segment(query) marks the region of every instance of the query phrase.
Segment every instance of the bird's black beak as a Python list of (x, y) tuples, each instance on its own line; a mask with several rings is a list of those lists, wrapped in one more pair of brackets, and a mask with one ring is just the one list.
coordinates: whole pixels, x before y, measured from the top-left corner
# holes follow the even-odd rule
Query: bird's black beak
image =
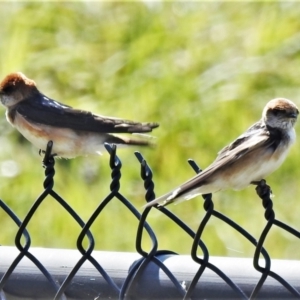
[(290, 118), (297, 119), (298, 115), (298, 113), (289, 113), (288, 116)]

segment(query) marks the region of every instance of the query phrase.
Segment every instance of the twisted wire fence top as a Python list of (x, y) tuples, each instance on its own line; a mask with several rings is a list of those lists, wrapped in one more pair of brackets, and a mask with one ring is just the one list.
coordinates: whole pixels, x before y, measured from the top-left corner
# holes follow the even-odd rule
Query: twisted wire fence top
[[(226, 216), (215, 210), (212, 195), (203, 195), (203, 206), (205, 213), (196, 232), (194, 231), (176, 215), (164, 207), (147, 207), (140, 213), (125, 196), (120, 193), (122, 170), (122, 164), (117, 154), (117, 146), (105, 144), (105, 148), (109, 154), (109, 164), (111, 172), (110, 192), (99, 204), (85, 223), (79, 215), (60, 195), (55, 192), (55, 161), (54, 156), (51, 152), (53, 143), (49, 141), (43, 160), (43, 166), (45, 170), (45, 178), (43, 184), (44, 189), (34, 203), (22, 221), (17, 216), (4, 201), (0, 199), (0, 206), (4, 213), (19, 227), (15, 237), (15, 245), (19, 252), (14, 260), (2, 275), (0, 282), (0, 299), (5, 299), (5, 288), (17, 267), (26, 256), (40, 271), (51, 286), (51, 299), (67, 299), (71, 292), (70, 287), (78, 272), (87, 260), (97, 270), (111, 290), (110, 298), (129, 299), (134, 298), (145, 273), (150, 265), (154, 265), (167, 276), (172, 285), (176, 297), (180, 299), (197, 299), (197, 286), (201, 284), (201, 278), (206, 270), (210, 270), (235, 293), (237, 299), (257, 298), (267, 279), (272, 278), (293, 297), (300, 298), (300, 293), (298, 289), (272, 270), (271, 258), (264, 246), (265, 241), (271, 228), (275, 226), (300, 239), (300, 232), (275, 218), (271, 196), (271, 190), (264, 180), (260, 182), (256, 189), (257, 194), (262, 201), (265, 213), (266, 224), (257, 240), (242, 227)], [(30, 232), (28, 228), (36, 211), (40, 209), (41, 204), (46, 201), (46, 197), (52, 197), (76, 222), (80, 226), (81, 230), (78, 236), (76, 246), (81, 256), (67, 275), (61, 280), (57, 280), (38, 259), (31, 252), (31, 245)], [(114, 199), (122, 203), (122, 207), (130, 212), (138, 221), (135, 243), (136, 252), (141, 256), (131, 267), (122, 284), (113, 279), (94, 256), (95, 239), (99, 238), (91, 233), (90, 228), (99, 217), (109, 202)], [(260, 277), (250, 294), (246, 294), (240, 285), (226, 274), (216, 265), (211, 262), (209, 250), (202, 238), (203, 233), (212, 218), (216, 218), (234, 230), (249, 241), (254, 248), (253, 267), (260, 273)], [(190, 282), (181, 282), (160, 258), (167, 255), (174, 256), (178, 255), (170, 249), (159, 251), (159, 241), (153, 229), (146, 220), (153, 209), (158, 211), (175, 223), (178, 229), (186, 234), (191, 240), (191, 258), (198, 264), (198, 269)], [(140, 152), (134, 152), (140, 167), (140, 176), (144, 185), (146, 202), (152, 201), (155, 197), (155, 187), (152, 170)], [(150, 250), (143, 249), (142, 240), (145, 233), (151, 241)], [(202, 171), (193, 160), (189, 160), (190, 165), (197, 174)], [(88, 245), (83, 242), (86, 237)], [(258, 259), (263, 258), (263, 263)]]

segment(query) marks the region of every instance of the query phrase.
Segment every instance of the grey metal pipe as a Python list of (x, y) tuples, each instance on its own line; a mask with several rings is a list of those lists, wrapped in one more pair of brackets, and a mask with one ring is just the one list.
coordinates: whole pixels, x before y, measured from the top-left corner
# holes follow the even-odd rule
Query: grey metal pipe
[[(4, 293), (0, 293), (0, 299), (10, 300), (21, 299), (53, 299), (55, 292), (45, 277), (35, 265), (28, 259), (24, 257), (7, 281), (4, 287)], [(118, 294), (103, 278), (90, 262), (85, 262), (73, 279), (65, 294), (68, 299), (118, 299)], [(155, 263), (150, 262), (137, 282), (134, 288), (130, 293), (129, 299), (179, 299), (183, 298), (175, 288), (173, 284), (161, 269)], [(223, 271), (248, 297), (262, 275), (253, 268), (252, 258), (245, 258), (211, 257), (209, 261)], [(76, 250), (37, 248), (30, 248), (30, 251), (44, 266), (60, 285), (81, 257), (80, 253)], [(131, 268), (141, 257), (137, 253), (94, 251), (92, 255), (120, 288), (126, 279)], [(193, 299), (236, 299), (241, 298), (216, 274), (207, 268), (200, 278), (193, 294)], [(200, 266), (187, 255), (163, 255), (158, 257), (169, 269), (183, 286), (188, 286)], [(295, 288), (300, 290), (300, 261), (278, 260), (273, 259), (272, 264), (272, 271), (277, 273)], [(258, 295), (258, 299), (284, 299), (293, 298), (292, 294), (285, 289), (278, 281), (268, 277)], [(19, 253), (15, 247), (8, 247), (0, 246), (0, 276), (2, 277)]]

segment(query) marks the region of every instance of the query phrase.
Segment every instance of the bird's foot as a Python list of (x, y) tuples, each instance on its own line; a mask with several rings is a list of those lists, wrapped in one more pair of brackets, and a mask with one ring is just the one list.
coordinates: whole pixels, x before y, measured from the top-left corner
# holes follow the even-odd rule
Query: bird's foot
[[(39, 149), (39, 155), (42, 156), (43, 154), (43, 157), (46, 153), (46, 151), (45, 150)], [(52, 157), (58, 156), (57, 155), (55, 152), (54, 154), (50, 154), (51, 158)]]
[(256, 191), (259, 197), (262, 198), (267, 197), (265, 196), (271, 197), (272, 195), (272, 191), (270, 186), (266, 184), (266, 180), (263, 179), (259, 181), (252, 181), (251, 184), (256, 185)]
[(42, 153), (44, 156), (43, 163), (44, 163), (50, 160), (53, 161), (54, 161), (54, 157), (58, 155), (56, 153), (52, 153), (53, 143), (54, 142), (50, 140), (47, 144), (46, 150), (41, 150), (40, 148), (39, 152), (40, 156)]

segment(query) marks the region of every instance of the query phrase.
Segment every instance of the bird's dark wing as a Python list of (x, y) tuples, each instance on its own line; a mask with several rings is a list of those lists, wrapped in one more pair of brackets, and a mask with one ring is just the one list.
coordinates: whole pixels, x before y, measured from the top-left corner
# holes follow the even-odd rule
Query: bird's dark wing
[(11, 113), (15, 113), (17, 112), (27, 119), (35, 123), (43, 124), (56, 127), (69, 128), (75, 130), (110, 133), (138, 133), (149, 132), (160, 125), (156, 123), (142, 123), (97, 115), (95, 115), (88, 111), (78, 110), (48, 98), (41, 94), (29, 99), (23, 100), (17, 104)]

